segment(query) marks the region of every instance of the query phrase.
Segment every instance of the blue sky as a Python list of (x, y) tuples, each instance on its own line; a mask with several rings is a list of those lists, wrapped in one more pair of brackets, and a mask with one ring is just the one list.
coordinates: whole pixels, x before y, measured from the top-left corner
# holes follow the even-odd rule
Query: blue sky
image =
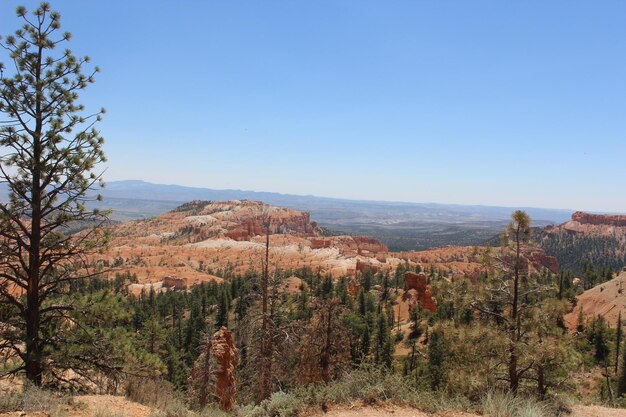
[[(103, 71), (82, 98), (89, 108), (106, 107), (108, 112), (100, 128), (106, 140), (107, 180), (142, 179), (152, 182), (365, 199), (564, 208), (626, 212), (626, 3), (621, 1), (371, 1), (363, 0), (341, 1), (230, 1), (56, 0), (51, 5), (63, 14), (62, 27), (75, 35), (69, 46), (78, 54), (88, 54)], [(22, 3), (31, 9), (39, 2), (4, 0), (0, 3), (0, 33), (7, 34), (16, 29), (15, 6)]]

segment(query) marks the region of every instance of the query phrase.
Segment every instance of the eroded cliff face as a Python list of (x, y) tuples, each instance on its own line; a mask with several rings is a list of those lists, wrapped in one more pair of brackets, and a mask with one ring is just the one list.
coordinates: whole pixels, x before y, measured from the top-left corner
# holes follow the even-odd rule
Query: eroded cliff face
[(540, 245), (544, 248), (547, 253), (558, 258), (563, 269), (570, 269), (574, 271), (581, 272), (587, 263), (591, 263), (598, 268), (608, 267), (614, 270), (621, 269), (626, 263), (626, 215), (605, 215), (577, 212), (572, 215), (572, 219), (560, 225), (545, 228), (539, 236)]
[(536, 248), (528, 248), (525, 253), (523, 258), (523, 266), (528, 272), (529, 268), (531, 272), (541, 272), (545, 267), (551, 272), (555, 274), (559, 273), (559, 264), (557, 259), (553, 256), (548, 256), (542, 249)]
[(543, 232), (547, 235), (562, 233), (579, 234), (587, 236), (594, 236), (598, 237), (614, 236), (618, 238), (626, 235), (626, 215), (616, 215), (594, 214), (578, 211), (573, 214), (571, 220), (560, 225), (548, 228)]
[(435, 312), (437, 308), (436, 300), (432, 296), (432, 292), (430, 287), (428, 284), (428, 278), (426, 274), (420, 273), (407, 272), (404, 274), (405, 286), (405, 291), (402, 300), (409, 303), (409, 311), (414, 305), (418, 304), (422, 308), (430, 311)]
[(214, 385), (214, 394), (218, 401), (220, 408), (225, 411), (231, 411), (235, 404), (237, 389), (237, 383), (235, 375), (236, 368), (238, 361), (238, 351), (235, 345), (231, 332), (225, 327), (221, 327), (213, 336), (211, 342), (211, 355), (217, 364), (217, 368), (214, 373), (215, 380)]
[[(188, 287), (203, 281), (216, 280), (215, 273), (226, 270), (241, 274), (259, 269), (264, 256), (266, 237), (266, 224), (269, 224), (270, 256), (271, 262), (283, 269), (311, 268), (334, 276), (355, 275), (360, 262), (369, 265), (375, 270), (395, 268), (400, 259), (387, 260), (388, 248), (377, 240), (369, 237), (339, 236), (323, 236), (315, 222), (311, 221), (309, 213), (291, 209), (267, 205), (260, 202), (249, 201), (209, 202), (193, 201), (183, 205), (172, 211), (154, 218), (124, 223), (111, 228), (113, 239), (107, 252), (94, 258), (103, 265), (115, 265), (114, 272), (136, 274), (140, 284), (161, 284), (165, 277), (174, 275), (184, 280)], [(171, 288), (182, 289), (178, 286), (164, 285), (164, 289)], [(133, 291), (140, 292), (141, 288), (135, 284)]]
[[(324, 236), (306, 212), (251, 201), (208, 202), (193, 201), (165, 214), (149, 219), (128, 222), (111, 227), (112, 239), (107, 251), (93, 256), (94, 263), (111, 268), (112, 277), (116, 273), (136, 274), (140, 285), (133, 285), (131, 289), (134, 294), (153, 289), (160, 291), (183, 290), (204, 281), (220, 281), (224, 271), (240, 274), (260, 269), (264, 258), (266, 238), (265, 222), (270, 222), (269, 250), (270, 262), (283, 270), (311, 269), (337, 278), (343, 276), (357, 276), (365, 271), (393, 271), (400, 264), (421, 265), (423, 270), (433, 268), (443, 272), (452, 279), (459, 279), (465, 276), (476, 277), (483, 269), (479, 251), (471, 247), (449, 247), (416, 252), (390, 252), (386, 246), (374, 238), (354, 236)], [(538, 251), (529, 254), (529, 266), (536, 270), (543, 266), (555, 272), (559, 269), (555, 260)]]
[(578, 211), (572, 215), (572, 221), (577, 222), (581, 224), (598, 225), (614, 226), (619, 227), (626, 227), (626, 215), (616, 215), (598, 214), (594, 214)]

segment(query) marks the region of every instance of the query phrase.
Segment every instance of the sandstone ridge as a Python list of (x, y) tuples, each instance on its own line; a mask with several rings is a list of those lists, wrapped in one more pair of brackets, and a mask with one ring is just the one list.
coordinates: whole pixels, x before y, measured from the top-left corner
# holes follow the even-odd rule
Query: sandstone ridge
[(626, 227), (626, 215), (593, 214), (580, 211), (578, 211), (572, 214), (572, 220), (581, 224), (600, 225), (612, 226), (621, 227)]
[[(111, 227), (111, 241), (108, 250), (93, 256), (93, 262), (108, 269), (112, 278), (117, 273), (137, 275), (138, 284), (131, 289), (134, 294), (150, 291), (184, 290), (201, 282), (218, 281), (228, 273), (241, 274), (260, 270), (264, 256), (268, 228), (269, 230), (269, 254), (272, 267), (287, 271), (296, 271), (304, 267), (337, 278), (342, 276), (355, 277), (367, 270), (376, 271), (394, 271), (399, 264), (421, 265), (423, 270), (436, 269), (450, 279), (459, 279), (466, 276), (474, 279), (485, 268), (475, 248), (459, 246), (420, 251), (390, 252), (386, 245), (373, 238), (347, 235), (330, 235), (313, 221), (307, 212), (269, 205), (255, 201), (230, 201), (218, 202), (192, 201), (158, 217), (127, 222)], [(539, 249), (528, 250), (528, 261), (533, 270), (549, 269), (554, 273), (558, 268), (556, 262)]]

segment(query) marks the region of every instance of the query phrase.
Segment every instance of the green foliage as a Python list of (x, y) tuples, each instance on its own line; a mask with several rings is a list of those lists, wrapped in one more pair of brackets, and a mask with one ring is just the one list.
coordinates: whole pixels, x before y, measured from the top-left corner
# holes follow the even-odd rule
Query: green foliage
[(603, 364), (609, 360), (609, 341), (610, 337), (609, 333), (610, 331), (603, 316), (599, 316), (592, 320), (588, 330), (587, 331), (587, 337), (594, 348), (594, 358), (598, 363)]
[(394, 344), (391, 335), (388, 318), (384, 310), (381, 310), (377, 317), (376, 336), (376, 340), (374, 352), (374, 359), (375, 363), (379, 364), (391, 370), (393, 359), (393, 350)]
[[(619, 271), (626, 263), (626, 239), (613, 236), (591, 236), (580, 233), (575, 234), (564, 232), (552, 232), (540, 235), (537, 239), (547, 255), (556, 257), (563, 270), (570, 270), (577, 274), (583, 274), (586, 289), (606, 281), (608, 277), (606, 271)], [(595, 274), (589, 271), (590, 265), (596, 270)]]
[(617, 391), (617, 395), (620, 397), (625, 397), (626, 395), (626, 349), (623, 349), (623, 351), (621, 371), (618, 378)]
[[(104, 140), (95, 126), (105, 109), (86, 115), (84, 105), (78, 103), (79, 95), (94, 81), (98, 68), (88, 69), (89, 57), (75, 57), (69, 49), (61, 49), (71, 38), (70, 32), (60, 33), (60, 13), (51, 10), (50, 5), (44, 2), (29, 15), (24, 7), (18, 8), (17, 15), (22, 24), (15, 34), (6, 37), (0, 50), (6, 52), (10, 65), (0, 64), (0, 181), (8, 188), (8, 201), (0, 202), (0, 225), (3, 280), (25, 291), (25, 297), (18, 297), (4, 285), (0, 285), (0, 304), (8, 304), (19, 309), (21, 314), (10, 317), (8, 327), (17, 331), (0, 330), (0, 349), (9, 348), (21, 359), (10, 372), (17, 373), (24, 372), (30, 381), (39, 386), (47, 376), (57, 378), (66, 370), (58, 367), (71, 361), (49, 360), (50, 355), (72, 339), (61, 332), (73, 306), (65, 304), (51, 304), (54, 297), (67, 293), (69, 281), (93, 274), (87, 269), (84, 255), (101, 247), (108, 238), (100, 226), (106, 221), (106, 213), (87, 209), (86, 204), (94, 199), (90, 192), (95, 184), (100, 183), (99, 164), (106, 160), (102, 148)], [(69, 230), (79, 224), (90, 224), (78, 237), (69, 235)], [(73, 356), (72, 366), (80, 357)], [(84, 361), (83, 367), (89, 366), (89, 361)]]
[(437, 327), (430, 335), (428, 346), (428, 372), (430, 376), (432, 390), (435, 391), (439, 389), (446, 380), (447, 364), (447, 351), (444, 338), (443, 329)]

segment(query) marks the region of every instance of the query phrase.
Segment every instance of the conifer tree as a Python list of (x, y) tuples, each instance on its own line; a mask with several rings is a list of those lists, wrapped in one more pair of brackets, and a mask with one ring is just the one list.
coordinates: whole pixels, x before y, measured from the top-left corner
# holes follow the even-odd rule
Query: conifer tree
[(69, 49), (59, 50), (71, 37), (70, 32), (60, 33), (60, 14), (52, 10), (48, 3), (43, 2), (30, 15), (24, 7), (17, 7), (17, 16), (24, 22), (21, 28), (3, 40), (2, 49), (7, 52), (10, 65), (0, 65), (0, 182), (8, 188), (9, 201), (0, 204), (0, 303), (11, 305), (17, 313), (8, 323), (8, 328), (19, 330), (0, 333), (0, 350), (9, 349), (17, 354), (20, 363), (11, 369), (11, 373), (24, 371), (28, 379), (36, 385), (41, 385), (51, 347), (64, 342), (60, 324), (67, 318), (72, 306), (53, 302), (55, 296), (67, 290), (67, 282), (92, 276), (83, 255), (102, 244), (104, 236), (98, 227), (90, 228), (75, 237), (70, 235), (68, 226), (77, 222), (99, 227), (107, 218), (102, 212), (87, 209), (86, 204), (96, 198), (90, 191), (100, 180), (100, 174), (96, 172), (98, 164), (105, 160), (102, 149), (103, 139), (95, 127), (105, 110), (86, 115), (84, 106), (78, 103), (79, 93), (95, 80), (96, 67), (83, 72), (90, 61), (88, 57), (76, 58)]
[(577, 332), (579, 332), (580, 333), (585, 331), (585, 323), (583, 311), (581, 306), (579, 309), (577, 320)]
[(371, 289), (373, 281), (373, 275), (371, 269), (367, 269), (363, 272), (362, 277), (362, 286), (365, 292), (369, 292)]
[(218, 308), (217, 313), (215, 326), (217, 330), (222, 327), (228, 327), (228, 320), (229, 308), (227, 296), (226, 291), (222, 290), (220, 293), (218, 304)]
[(626, 349), (623, 349), (622, 363), (621, 372), (619, 376), (618, 382), (617, 393), (618, 396), (625, 396), (626, 394)]
[(512, 393), (516, 394), (522, 379), (532, 366), (521, 350), (530, 336), (528, 332), (524, 331), (524, 324), (533, 319), (531, 312), (534, 307), (530, 300), (530, 295), (537, 296), (546, 290), (530, 275), (524, 257), (524, 246), (529, 244), (531, 236), (530, 217), (523, 211), (517, 210), (512, 214), (510, 223), (501, 237), (502, 246), (497, 254), (493, 255), (490, 250), (485, 256), (488, 266), (497, 273), (490, 277), (486, 287), (485, 294), (473, 301), (472, 306), (483, 316), (483, 320), (493, 322), (498, 330), (506, 334), (508, 347), (505, 361), (507, 366), (506, 373), (503, 378), (509, 381), (509, 388)]
[(374, 357), (375, 362), (384, 366), (390, 369), (392, 366), (393, 344), (391, 337), (388, 319), (383, 308), (381, 308), (377, 318), (376, 326), (377, 334), (376, 332), (375, 359)]
[(621, 310), (618, 314), (618, 319), (616, 327), (616, 331), (615, 354), (615, 374), (617, 374), (619, 366), (619, 358), (620, 352), (621, 342), (623, 331), (621, 317)]
[(444, 334), (442, 329), (435, 329), (430, 335), (428, 345), (428, 370), (431, 381), (431, 389), (435, 391), (440, 388), (445, 377), (446, 348), (444, 338)]

